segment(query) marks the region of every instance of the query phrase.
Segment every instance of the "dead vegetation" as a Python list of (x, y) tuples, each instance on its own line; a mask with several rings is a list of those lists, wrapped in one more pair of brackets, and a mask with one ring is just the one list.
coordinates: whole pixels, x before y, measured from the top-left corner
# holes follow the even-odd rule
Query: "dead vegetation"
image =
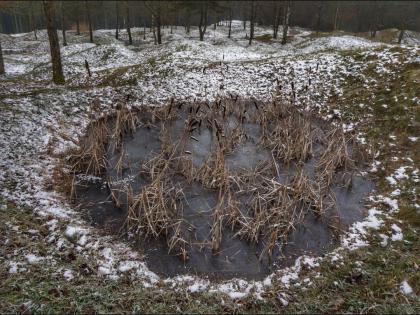
[[(104, 174), (108, 167), (107, 158), (108, 154), (120, 154), (115, 167), (120, 177), (126, 153), (122, 147), (126, 136), (135, 132), (138, 126), (160, 127), (160, 151), (141, 165), (140, 172), (136, 175), (148, 179), (137, 194), (130, 185), (120, 186), (115, 196), (112, 180), (108, 179), (111, 198), (117, 207), (122, 208), (126, 205), (126, 229), (145, 238), (165, 238), (170, 253), (178, 254), (184, 261), (189, 258), (188, 247), (197, 241), (186, 233), (189, 223), (183, 219), (183, 206), (186, 201), (183, 189), (194, 182), (217, 193), (217, 204), (212, 213), (210, 225), (210, 234), (207, 243), (215, 255), (219, 252), (225, 229), (231, 229), (235, 236), (255, 244), (264, 243), (259, 259), (272, 256), (275, 250), (287, 242), (289, 236), (310, 212), (320, 218), (331, 219), (331, 212), (336, 208), (335, 199), (330, 189), (337, 171), (345, 174), (354, 172), (357, 164), (353, 157), (355, 149), (351, 147), (350, 140), (340, 129), (317, 125), (309, 114), (299, 112), (294, 106), (275, 103), (259, 104), (255, 101), (239, 100), (233, 96), (228, 99), (218, 99), (212, 103), (207, 102), (188, 104), (172, 100), (166, 107), (133, 111), (121, 106), (112, 120), (101, 118), (90, 125), (86, 137), (81, 142), (79, 151), (71, 155), (68, 161), (69, 168), (73, 174), (82, 173), (96, 175)], [(271, 156), (250, 170), (229, 169), (227, 159), (245, 142), (258, 145), (269, 150)], [(192, 161), (195, 153), (191, 143), (200, 144), (201, 132), (206, 129), (210, 131), (212, 140), (207, 157), (198, 165)], [(311, 158), (317, 161), (312, 176), (303, 167)], [(284, 183), (279, 180), (281, 173), (292, 166), (295, 170)], [(321, 151), (314, 150), (314, 146), (322, 147)]]
[(146, 186), (138, 195), (133, 197), (128, 207), (127, 224), (127, 228), (148, 237), (153, 237), (157, 238), (163, 236), (170, 236), (168, 240), (168, 245), (171, 244), (169, 248), (170, 252), (181, 241), (178, 224), (182, 213), (182, 204), (179, 202), (182, 197), (182, 189), (172, 186), (169, 180), (159, 176), (151, 184)]
[(111, 138), (113, 145), (113, 150), (121, 150), (123, 136), (127, 134), (133, 133), (136, 129), (139, 123), (139, 118), (136, 112), (133, 111), (124, 106), (117, 110), (116, 115), (115, 122)]
[(317, 166), (318, 175), (320, 180), (324, 185), (328, 187), (330, 186), (336, 171), (341, 170), (345, 172), (352, 172), (355, 167), (355, 161), (351, 157), (349, 151), (349, 143), (351, 139), (347, 139), (341, 129), (337, 128), (332, 130), (326, 135), (326, 139), (324, 140), (326, 144), (326, 148), (320, 158), (319, 162)]
[(311, 125), (309, 121), (304, 119), (299, 115), (291, 115), (286, 118), (279, 121), (279, 123), (271, 133), (271, 137), (267, 138), (268, 146), (276, 157), (282, 160), (287, 164), (294, 160), (299, 161), (306, 161), (312, 154), (312, 142), (313, 144)]
[(89, 125), (85, 138), (80, 143), (80, 150), (69, 157), (69, 163), (73, 172), (82, 173), (93, 175), (101, 175), (107, 166), (107, 148), (109, 133), (108, 123), (107, 118), (100, 118)]

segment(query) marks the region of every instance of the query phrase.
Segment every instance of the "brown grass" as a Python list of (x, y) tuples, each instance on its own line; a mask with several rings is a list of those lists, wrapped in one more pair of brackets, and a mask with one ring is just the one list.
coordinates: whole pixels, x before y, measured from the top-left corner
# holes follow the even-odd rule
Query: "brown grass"
[(139, 119), (137, 113), (131, 110), (126, 107), (122, 107), (121, 109), (117, 110), (115, 122), (113, 132), (111, 136), (113, 146), (113, 150), (117, 150), (120, 151), (121, 149), (123, 137), (124, 135), (134, 133), (139, 123)]
[(82, 139), (80, 143), (80, 150), (74, 154), (70, 155), (69, 159), (72, 171), (82, 173), (94, 175), (98, 175), (102, 174), (107, 165), (107, 160), (106, 156), (109, 132), (107, 118), (100, 118), (89, 125), (86, 138)]
[[(235, 236), (245, 239), (252, 243), (266, 242), (260, 258), (271, 257), (276, 247), (280, 248), (308, 213), (312, 212), (319, 217), (327, 219), (336, 205), (329, 188), (337, 171), (351, 172), (356, 165), (349, 152), (350, 140), (338, 128), (326, 132), (323, 126), (313, 125), (314, 118), (309, 114), (299, 112), (295, 107), (274, 102), (259, 105), (255, 102), (249, 106), (243, 101), (233, 97), (229, 99), (218, 99), (212, 103), (177, 103), (172, 99), (168, 105), (160, 108), (143, 110), (140, 114), (123, 107), (117, 111), (112, 129), (106, 117), (95, 121), (89, 127), (87, 137), (80, 143), (81, 149), (70, 157), (70, 174), (74, 185), (76, 173), (101, 175), (107, 166), (106, 158), (108, 146), (121, 153), (115, 167), (120, 174), (124, 164), (123, 137), (134, 132), (139, 124), (153, 126), (160, 123), (161, 151), (142, 165), (141, 174), (151, 181), (135, 196), (130, 186), (117, 188), (108, 180), (110, 195), (116, 206), (121, 208), (121, 195), (126, 196), (128, 208), (126, 226), (128, 230), (144, 237), (156, 238), (165, 237), (169, 252), (178, 254), (184, 261), (188, 259), (188, 249), (189, 243), (184, 234), (188, 227), (183, 218), (182, 199), (184, 198), (181, 186), (174, 184), (173, 177), (182, 176), (188, 184), (199, 182), (208, 189), (218, 189), (218, 202), (212, 214), (211, 240), (204, 245), (211, 247), (214, 254), (219, 253), (224, 229), (229, 228), (235, 232)], [(272, 158), (259, 164), (253, 170), (230, 173), (225, 160), (249, 136), (244, 132), (247, 121), (261, 126), (260, 144), (270, 150)], [(189, 141), (197, 141), (193, 134), (201, 128), (209, 128), (213, 135), (212, 153), (202, 165), (197, 168), (193, 163), (191, 152), (186, 149)], [(301, 166), (314, 155), (314, 142), (324, 146), (325, 150), (320, 156), (316, 171), (316, 181), (311, 180)], [(285, 166), (295, 162), (297, 170), (289, 184), (279, 183), (276, 178), (280, 176), (282, 162)], [(184, 128), (177, 140), (172, 133), (171, 124), (181, 117), (181, 110), (186, 114)], [(241, 195), (251, 196), (251, 203), (247, 206), (238, 201)]]
[(284, 163), (288, 164), (292, 161), (305, 161), (312, 156), (312, 148), (314, 140), (313, 129), (311, 122), (308, 117), (300, 113), (295, 109), (289, 105), (278, 105), (274, 102), (263, 111), (258, 120), (262, 130), (261, 143), (266, 147), (271, 150), (275, 157), (281, 159)]
[(331, 186), (332, 180), (334, 175), (337, 170), (342, 170), (346, 172), (354, 170), (355, 166), (355, 161), (351, 157), (349, 151), (349, 139), (347, 139), (341, 129), (337, 128), (329, 132), (326, 137), (326, 148), (321, 157), (317, 167), (318, 174), (319, 178), (323, 184), (327, 187)]

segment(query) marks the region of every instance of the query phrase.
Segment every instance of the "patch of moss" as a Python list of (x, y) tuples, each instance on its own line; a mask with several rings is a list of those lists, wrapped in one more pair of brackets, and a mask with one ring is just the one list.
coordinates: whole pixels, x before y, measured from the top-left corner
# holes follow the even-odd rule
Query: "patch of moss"
[(151, 57), (153, 58), (149, 58), (147, 61), (148, 63), (152, 68), (156, 66), (157, 60), (157, 58), (155, 57)]
[(100, 80), (99, 78), (98, 86), (111, 86), (115, 87), (122, 86), (130, 86), (137, 85), (137, 77), (133, 75), (128, 76), (124, 77), (130, 69), (131, 71), (137, 67), (131, 66), (126, 66), (128, 67), (124, 67), (118, 68), (109, 72), (107, 71), (100, 74), (99, 75)]
[(255, 36), (254, 38), (257, 42), (258, 41), (265, 43), (271, 43), (273, 38), (272, 39), (272, 35), (268, 34), (264, 34), (264, 35)]
[(181, 45), (177, 45), (175, 49), (176, 52), (186, 51), (188, 49), (188, 45), (184, 44), (179, 44)]

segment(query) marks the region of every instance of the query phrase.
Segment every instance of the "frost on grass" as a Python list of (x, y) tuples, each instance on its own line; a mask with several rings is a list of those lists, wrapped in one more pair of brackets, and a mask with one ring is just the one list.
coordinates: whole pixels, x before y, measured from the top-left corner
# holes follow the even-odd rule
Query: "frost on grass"
[(384, 221), (379, 217), (384, 213), (376, 208), (373, 208), (368, 211), (368, 215), (366, 219), (361, 222), (356, 222), (350, 227), (349, 232), (342, 236), (341, 241), (342, 246), (351, 250), (354, 250), (363, 247), (368, 246), (369, 243), (366, 239), (369, 229), (377, 230), (383, 225)]
[(406, 295), (412, 295), (414, 291), (413, 290), (412, 288), (407, 281), (408, 280), (404, 280), (400, 285), (400, 292), (401, 292)]
[(71, 281), (74, 277), (73, 272), (72, 270), (66, 269), (65, 271), (64, 269), (63, 276), (67, 281)]
[(398, 200), (397, 199), (393, 199), (388, 197), (383, 197), (382, 200), (383, 203), (389, 206), (391, 212), (394, 213), (398, 212), (399, 208), (398, 204)]
[[(133, 258), (126, 246), (95, 235), (95, 242), (85, 233), (77, 214), (69, 206), (60, 200), (60, 196), (49, 189), (56, 159), (47, 153), (50, 151), (58, 155), (74, 145), (73, 141), (82, 136), (92, 114), (89, 110), (93, 101), (98, 100), (101, 112), (108, 112), (120, 99), (122, 93), (130, 93), (134, 100), (131, 105), (163, 105), (172, 97), (180, 99), (210, 99), (220, 92), (237, 94), (241, 96), (270, 99), (277, 87), (272, 81), (279, 80), (285, 100), (291, 101), (291, 80), (298, 92), (294, 105), (328, 112), (327, 104), (330, 97), (341, 95), (347, 77), (363, 80), (367, 86), (378, 82), (368, 81), (363, 72), (369, 62), (338, 54), (330, 50), (362, 49), (361, 58), (375, 57), (374, 71), (386, 78), (392, 76), (391, 64), (406, 64), (418, 60), (418, 48), (410, 46), (412, 39), (408, 36), (403, 49), (405, 58), (401, 62), (387, 46), (380, 51), (374, 49), (379, 45), (354, 36), (335, 36), (308, 40), (309, 31), (297, 28), (291, 43), (281, 46), (278, 42), (268, 45), (260, 42), (247, 49), (240, 21), (234, 21), (234, 31), (238, 39), (226, 40), (226, 29), (220, 27), (202, 43), (185, 38), (180, 29), (168, 37), (168, 44), (156, 47), (150, 34), (138, 52), (126, 47), (113, 38), (113, 31), (95, 31), (95, 37), (100, 38), (102, 44), (81, 43), (69, 34), (69, 45), (62, 48), (64, 70), (71, 90), (45, 83), (50, 80), (49, 49), (45, 30), (38, 31), (39, 41), (32, 41), (32, 34), (16, 34), (8, 37), (2, 48), (17, 52), (5, 56), (6, 76), (1, 80), (0, 93), (2, 100), (0, 116), (0, 194), (4, 199), (26, 208), (45, 219), (48, 232), (47, 243), (60, 249), (80, 248), (78, 254), (98, 262), (98, 273), (107, 276), (115, 276), (121, 273), (131, 273), (145, 279), (145, 286), (155, 285), (161, 279), (149, 271), (140, 258)], [(286, 286), (297, 279), (301, 267), (297, 266), (271, 275), (262, 282), (242, 282), (222, 284), (219, 290), (235, 298), (244, 297), (278, 281)], [(377, 229), (382, 223), (379, 212), (372, 211), (364, 222), (357, 224), (342, 241), (343, 246), (353, 248), (368, 245), (364, 237), (369, 229)], [(140, 78), (139, 64), (142, 77), (133, 87), (125, 86), (123, 92), (111, 86), (101, 85), (101, 79), (116, 70), (128, 66), (125, 77)], [(407, 178), (409, 168), (406, 167), (389, 176), (388, 182), (394, 187)], [(383, 197), (381, 201), (394, 212), (398, 210), (398, 195), (395, 189), (392, 195)], [(191, 292), (212, 288), (195, 277), (184, 286)], [(44, 258), (34, 254), (18, 255), (12, 258), (30, 264), (40, 263)], [(93, 77), (88, 86), (84, 73), (84, 58), (91, 64)], [(312, 78), (307, 93), (303, 92), (308, 84), (308, 71), (319, 67), (319, 71)], [(392, 240), (402, 239), (401, 228), (392, 228)], [(10, 262), (9, 273), (17, 273), (22, 263)], [(266, 34), (267, 28), (256, 27), (256, 36)], [(350, 124), (343, 126), (347, 132), (354, 132), (357, 126)], [(418, 142), (418, 135), (407, 135), (410, 142)], [(367, 143), (364, 135), (357, 135), (360, 143)], [(336, 109), (329, 118), (343, 114)], [(68, 278), (71, 270), (64, 270), (63, 276)], [(208, 67), (222, 61), (222, 67)], [(380, 164), (373, 164), (372, 171), (376, 170)], [(190, 36), (198, 37), (195, 29)], [(0, 210), (9, 211), (3, 204)], [(31, 301), (25, 305), (30, 309)]]
[(402, 229), (398, 226), (395, 224), (394, 224), (391, 226), (393, 233), (391, 237), (391, 240), (394, 241), (401, 241), (403, 240), (403, 236)]
[(379, 234), (380, 238), (381, 236), (381, 240), (380, 244), (382, 247), (386, 247), (388, 244), (389, 236), (388, 236), (384, 234)]
[(12, 261), (10, 262), (9, 263), (9, 273), (12, 274), (16, 274), (18, 271), (18, 263)]
[(36, 264), (40, 262), (44, 259), (44, 257), (40, 257), (36, 255), (32, 254), (28, 254), (24, 257), (26, 257), (26, 259), (29, 264)]

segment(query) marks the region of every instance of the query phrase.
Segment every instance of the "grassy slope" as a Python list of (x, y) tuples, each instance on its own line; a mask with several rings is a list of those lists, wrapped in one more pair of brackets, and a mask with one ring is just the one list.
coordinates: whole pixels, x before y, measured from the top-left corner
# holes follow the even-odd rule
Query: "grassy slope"
[[(399, 285), (406, 278), (418, 295), (420, 291), (420, 274), (419, 270), (420, 244), (418, 236), (420, 224), (420, 215), (413, 205), (414, 194), (419, 191), (416, 183), (407, 181), (402, 188), (402, 193), (399, 199), (400, 210), (395, 219), (401, 219), (405, 238), (403, 242), (395, 242), (385, 247), (380, 247), (378, 235), (384, 228), (371, 236), (371, 246), (348, 253), (344, 264), (338, 268), (325, 262), (321, 267), (322, 276), (314, 282), (313, 288), (296, 297), (295, 302), (290, 305), (287, 311), (298, 312), (364, 312), (387, 313), (419, 313), (420, 305), (418, 298), (403, 296), (399, 290)], [(362, 88), (362, 82), (349, 82), (342, 98), (336, 101), (335, 107), (342, 110), (346, 121), (363, 121), (359, 130), (365, 132), (369, 142), (377, 144), (385, 141), (385, 149), (381, 148), (379, 159), (385, 168), (377, 173), (378, 192), (382, 194), (390, 193), (390, 189), (384, 178), (400, 166), (406, 165), (401, 157), (407, 156), (413, 159), (415, 165), (420, 165), (419, 143), (408, 141), (408, 135), (418, 134), (418, 127), (420, 123), (419, 109), (411, 99), (419, 97), (420, 65), (416, 63), (394, 68), (395, 78), (385, 83), (382, 79), (376, 88), (370, 89)], [(380, 79), (371, 66), (364, 73), (367, 78)], [(366, 108), (359, 108), (359, 103), (370, 104), (372, 117), (366, 118)], [(395, 146), (390, 146), (386, 144), (391, 134), (396, 135)], [(356, 60), (362, 56), (358, 53), (346, 53), (352, 55)], [(399, 156), (399, 161), (392, 161), (391, 157)], [(386, 222), (387, 228), (394, 221), (391, 219)], [(383, 108), (383, 104), (388, 104), (388, 109)], [(397, 53), (400, 48), (393, 48)]]
[[(290, 300), (289, 306), (285, 308), (278, 299), (278, 293), (285, 289), (273, 287), (267, 294), (265, 303), (252, 298), (237, 303), (224, 297), (225, 304), (220, 303), (220, 297), (216, 295), (202, 294), (193, 294), (155, 289), (143, 289), (140, 283), (124, 277), (116, 281), (99, 278), (89, 272), (89, 261), (74, 260), (71, 252), (53, 252), (63, 269), (70, 265), (85, 276), (69, 282), (62, 277), (62, 273), (56, 273), (57, 267), (42, 264), (32, 265), (30, 273), (19, 273), (10, 275), (6, 264), (2, 261), (0, 269), (0, 308), (1, 312), (20, 312), (26, 309), (24, 303), (30, 300), (34, 306), (33, 311), (45, 313), (68, 312), (131, 312), (135, 311), (160, 313), (165, 312), (212, 313), (216, 312), (229, 313), (237, 311), (242, 312), (358, 312), (395, 313), (418, 313), (420, 309), (419, 301), (414, 297), (406, 297), (399, 292), (399, 285), (403, 279), (407, 279), (415, 291), (419, 292), (420, 277), (417, 264), (420, 251), (418, 236), (406, 226), (405, 233), (405, 242), (399, 242), (385, 248), (375, 245), (349, 253), (344, 259), (344, 264), (339, 266), (329, 263), (322, 264), (319, 270), (323, 276), (316, 279), (310, 289), (304, 291), (297, 288), (290, 289), (287, 295)], [(47, 252), (42, 234), (45, 228), (41, 219), (34, 217), (30, 210), (17, 210), (10, 204), (7, 213), (7, 219), (22, 230), (35, 229), (39, 231), (36, 235), (25, 233), (19, 233), (1, 225), (2, 244), (6, 237), (10, 240), (8, 245), (4, 246), (4, 254), (15, 249), (35, 249), (42, 254)], [(3, 223), (6, 219), (6, 212), (2, 210), (0, 218)]]
[[(158, 289), (143, 289), (139, 283), (123, 277), (116, 281), (101, 279), (89, 272), (89, 261), (74, 260), (72, 253), (55, 251), (51, 253), (63, 267), (70, 266), (86, 275), (68, 282), (57, 272), (57, 267), (46, 264), (31, 265), (30, 273), (9, 274), (6, 255), (16, 250), (23, 251), (35, 248), (41, 254), (51, 254), (43, 237), (46, 228), (42, 220), (34, 216), (30, 209), (22, 211), (9, 204), (7, 211), (0, 211), (0, 240), (2, 244), (0, 259), (0, 312), (24, 312), (27, 308), (24, 303), (31, 300), (34, 306), (32, 312), (157, 312), (204, 312), (360, 312), (389, 313), (420, 313), (420, 303), (417, 297), (400, 294), (399, 285), (406, 278), (418, 296), (420, 289), (420, 274), (419, 270), (420, 242), (418, 237), (419, 215), (413, 205), (413, 189), (418, 189), (412, 181), (404, 185), (399, 201), (401, 210), (397, 216), (402, 222), (397, 224), (403, 227), (404, 241), (394, 242), (385, 247), (379, 246), (379, 238), (376, 232), (371, 237), (371, 246), (347, 253), (342, 264), (322, 263), (319, 269), (307, 273), (321, 272), (321, 276), (313, 280), (313, 285), (304, 290), (294, 286), (286, 292), (275, 284), (265, 296), (265, 303), (251, 298), (238, 302), (215, 295), (203, 294), (191, 294)], [(372, 143), (386, 142), (390, 133), (396, 135), (395, 146), (386, 146), (379, 157), (385, 168), (377, 173), (378, 193), (389, 193), (390, 189), (384, 179), (395, 170), (401, 162), (391, 160), (391, 156), (410, 156), (416, 165), (420, 165), (419, 144), (407, 140), (407, 135), (416, 134), (420, 121), (419, 110), (409, 100), (418, 95), (418, 85), (420, 78), (420, 65), (411, 64), (394, 70), (397, 74), (394, 79), (373, 89), (362, 88), (362, 82), (350, 81), (342, 99), (335, 100), (333, 107), (343, 110), (345, 121), (365, 121), (360, 127)], [(365, 118), (365, 111), (355, 105), (363, 102), (371, 105), (373, 117)], [(279, 292), (285, 292), (290, 302), (285, 308), (279, 299)], [(376, 78), (376, 72), (369, 67), (364, 75)], [(20, 227), (18, 232), (3, 223), (7, 221)], [(38, 230), (35, 234), (21, 232), (29, 229)], [(389, 219), (386, 224), (388, 230), (394, 219)], [(359, 53), (349, 53), (357, 60)], [(389, 104), (386, 111), (381, 104)], [(394, 98), (406, 95), (399, 100)]]

